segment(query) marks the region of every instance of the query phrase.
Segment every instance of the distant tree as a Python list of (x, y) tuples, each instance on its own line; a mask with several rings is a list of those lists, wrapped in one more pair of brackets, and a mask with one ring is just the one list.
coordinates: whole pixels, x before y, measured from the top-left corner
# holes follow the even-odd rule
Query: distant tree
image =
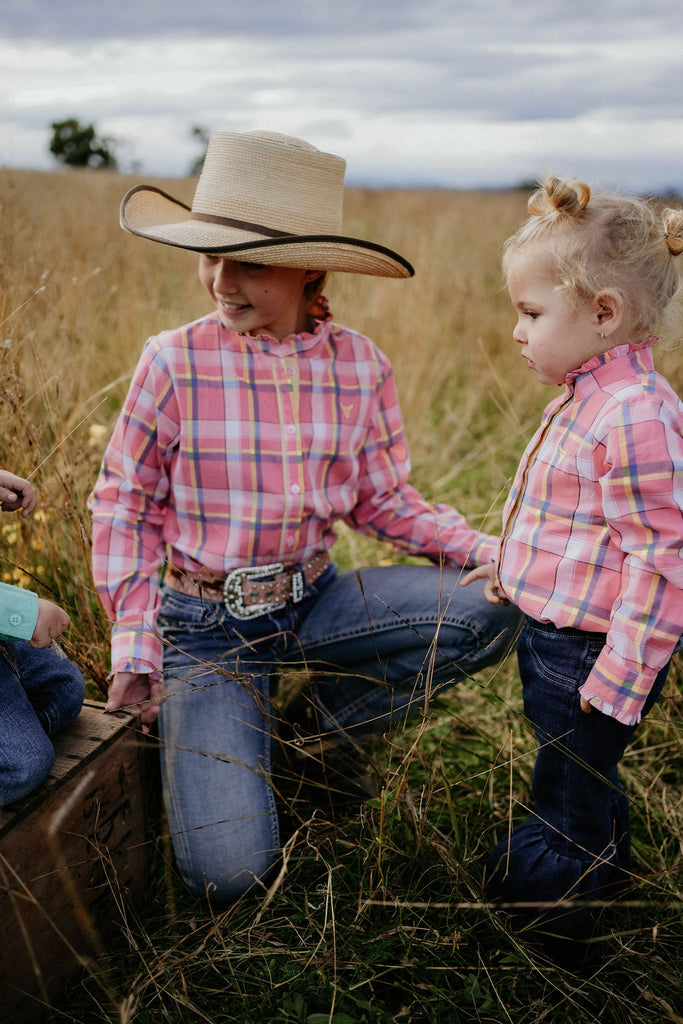
[(192, 136), (198, 140), (202, 146), (202, 152), (194, 161), (190, 169), (189, 174), (194, 176), (200, 174), (202, 170), (208, 145), (210, 134), (208, 130), (200, 126), (194, 126), (191, 130)]
[(56, 159), (67, 166), (117, 169), (117, 161), (112, 151), (114, 140), (107, 137), (99, 137), (93, 124), (83, 125), (74, 117), (60, 122), (54, 122), (51, 126), (53, 133), (49, 148)]

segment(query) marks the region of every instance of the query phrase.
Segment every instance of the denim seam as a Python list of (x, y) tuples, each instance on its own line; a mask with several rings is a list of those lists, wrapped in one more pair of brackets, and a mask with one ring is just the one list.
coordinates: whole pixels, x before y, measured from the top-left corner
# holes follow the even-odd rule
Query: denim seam
[[(395, 630), (403, 632), (406, 626), (401, 620), (397, 621), (380, 625), (371, 624), (369, 629), (365, 627), (352, 630), (340, 631), (328, 634), (325, 641), (317, 641), (315, 645), (316, 650), (333, 645), (342, 640), (351, 639), (358, 636), (376, 635), (389, 633)], [(458, 628), (469, 632), (473, 638), (477, 639), (480, 635), (472, 623), (444, 622), (436, 624), (439, 629), (443, 626)], [(429, 616), (422, 618), (412, 617), (410, 623), (411, 627), (434, 625), (434, 618)], [(305, 623), (301, 630), (305, 634)], [(438, 633), (436, 639), (438, 644)]]

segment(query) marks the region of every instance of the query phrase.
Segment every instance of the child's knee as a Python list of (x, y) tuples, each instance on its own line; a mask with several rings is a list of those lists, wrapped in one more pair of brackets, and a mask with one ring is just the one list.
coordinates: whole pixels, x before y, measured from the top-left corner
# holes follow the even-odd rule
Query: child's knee
[(48, 776), (54, 763), (55, 754), (51, 743), (44, 733), (31, 738), (31, 742), (22, 749), (21, 756), (0, 766), (0, 806), (10, 804), (27, 796), (37, 788)]
[(65, 657), (61, 657), (57, 663), (56, 670), (50, 684), (50, 696), (47, 703), (35, 709), (41, 723), (47, 734), (53, 736), (60, 732), (76, 719), (81, 710), (85, 695), (85, 684), (83, 676), (77, 666)]
[(76, 719), (82, 707), (85, 696), (85, 683), (83, 675), (76, 665), (67, 660), (68, 670), (65, 674), (63, 692), (63, 703), (62, 728)]

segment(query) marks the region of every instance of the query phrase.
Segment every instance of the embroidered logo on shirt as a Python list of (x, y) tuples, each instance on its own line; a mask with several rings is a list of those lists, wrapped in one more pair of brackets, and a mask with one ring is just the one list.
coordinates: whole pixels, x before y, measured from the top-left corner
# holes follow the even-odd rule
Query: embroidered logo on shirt
[(353, 403), (343, 404), (345, 403), (340, 403), (341, 408), (344, 415), (345, 419), (349, 419), (351, 412), (353, 408)]

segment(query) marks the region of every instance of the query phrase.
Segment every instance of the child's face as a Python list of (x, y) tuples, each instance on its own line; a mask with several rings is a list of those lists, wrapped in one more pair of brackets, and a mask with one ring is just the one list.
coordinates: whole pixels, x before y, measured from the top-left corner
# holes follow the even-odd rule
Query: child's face
[(241, 333), (266, 334), (280, 339), (304, 330), (308, 324), (304, 290), (306, 282), (319, 276), (319, 272), (294, 268), (267, 266), (262, 264), (239, 262), (224, 258), (201, 254), (199, 264), (199, 278), (215, 303), (221, 322), (228, 328)]
[(563, 384), (568, 373), (577, 369), (594, 356), (610, 347), (610, 343), (600, 338), (600, 322), (591, 303), (585, 302), (578, 306), (572, 305), (557, 283), (550, 278), (547, 269), (538, 258), (519, 255), (512, 263), (508, 279), (508, 287), (511, 299), (518, 314), (518, 321), (512, 336), (522, 347), (521, 352), (541, 383), (559, 385)]

